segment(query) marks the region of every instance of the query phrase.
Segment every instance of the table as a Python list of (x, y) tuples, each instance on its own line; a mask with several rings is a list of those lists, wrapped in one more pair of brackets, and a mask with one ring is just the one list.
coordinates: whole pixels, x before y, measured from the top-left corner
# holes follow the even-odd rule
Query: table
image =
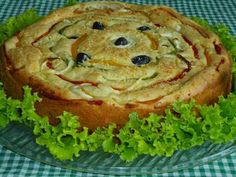
[[(152, 1), (144, 0), (122, 0), (128, 2), (142, 4), (159, 4), (171, 6), (181, 12), (188, 16), (196, 16), (204, 18), (212, 23), (217, 23), (222, 22), (230, 27), (232, 33), (236, 36), (236, 1), (232, 0), (150, 0)], [(0, 147), (0, 176), (106, 176), (102, 175), (85, 173), (55, 167), (31, 160), (15, 153), (1, 146)], [(171, 173), (157, 174), (153, 174), (153, 176), (218, 176), (216, 177), (224, 176), (231, 177), (236, 176), (236, 149), (235, 152), (221, 159), (199, 166)], [(44, 15), (53, 9), (63, 6), (67, 0), (0, 0), (0, 23), (11, 16), (19, 14), (32, 7), (37, 9), (40, 15)], [(81, 3), (87, 0), (80, 0)]]

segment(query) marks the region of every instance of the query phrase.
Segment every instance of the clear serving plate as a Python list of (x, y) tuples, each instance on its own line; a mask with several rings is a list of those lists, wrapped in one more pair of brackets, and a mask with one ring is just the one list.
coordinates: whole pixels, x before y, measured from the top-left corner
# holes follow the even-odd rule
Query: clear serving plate
[(187, 151), (180, 151), (176, 152), (173, 156), (169, 158), (165, 157), (153, 157), (145, 155), (141, 156), (134, 161), (129, 163), (120, 160), (118, 156), (113, 154), (105, 153), (101, 150), (94, 152), (81, 152), (80, 157), (74, 159), (74, 161), (60, 161), (53, 158), (48, 152), (46, 148), (40, 146), (35, 143), (35, 137), (32, 133), (31, 129), (23, 125), (15, 124), (10, 124), (9, 126), (3, 129), (0, 129), (0, 144), (9, 149), (28, 158), (54, 166), (85, 172), (93, 173), (119, 175), (126, 175), (162, 173), (171, 172), (196, 166), (215, 160), (236, 151), (236, 141), (226, 144), (212, 144), (207, 142), (201, 146), (199, 146)]

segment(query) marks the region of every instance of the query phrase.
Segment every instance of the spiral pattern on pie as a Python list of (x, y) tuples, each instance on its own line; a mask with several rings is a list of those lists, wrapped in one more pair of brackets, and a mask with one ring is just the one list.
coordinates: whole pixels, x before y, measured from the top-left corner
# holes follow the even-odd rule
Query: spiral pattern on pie
[(193, 97), (199, 104), (210, 104), (216, 102), (219, 95), (225, 95), (230, 91), (231, 83), (231, 59), (216, 35), (170, 8), (163, 6), (147, 6), (130, 4), (118, 2), (88, 2), (56, 10), (38, 22), (28, 27), (6, 42), (2, 50), (1, 73), (1, 78), (5, 83), (7, 92), (12, 96), (19, 98), (22, 94), (21, 87), (28, 84), (44, 99), (36, 105), (39, 114), (49, 116), (52, 124), (56, 123), (55, 117), (65, 110), (79, 116), (81, 124), (88, 127), (92, 130), (99, 126), (105, 126), (111, 123), (122, 125), (127, 121), (129, 113), (136, 111), (142, 116), (146, 116), (151, 112), (162, 114), (169, 105), (179, 99), (187, 101)]

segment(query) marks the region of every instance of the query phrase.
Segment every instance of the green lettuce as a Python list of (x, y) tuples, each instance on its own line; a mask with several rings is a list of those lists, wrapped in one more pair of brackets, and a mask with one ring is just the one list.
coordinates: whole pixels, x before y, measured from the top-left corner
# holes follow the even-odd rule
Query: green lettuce
[[(32, 127), (36, 140), (37, 144), (45, 146), (54, 157), (61, 160), (73, 160), (74, 157), (78, 157), (81, 151), (95, 151), (102, 148), (104, 152), (118, 154), (122, 160), (131, 161), (143, 154), (154, 156), (172, 156), (175, 151), (180, 150), (186, 150), (202, 144), (207, 141), (214, 143), (226, 143), (235, 140), (236, 134), (236, 96), (233, 92), (225, 98), (221, 96), (218, 103), (210, 106), (200, 105), (193, 100), (185, 104), (182, 100), (173, 103), (172, 108), (165, 110), (165, 116), (152, 113), (146, 117), (140, 118), (138, 114), (134, 112), (129, 115), (129, 120), (122, 128), (118, 128), (116, 124), (111, 124), (107, 127), (99, 127), (92, 133), (85, 127), (81, 127), (78, 117), (66, 112), (57, 117), (60, 123), (55, 126), (50, 125), (47, 117), (39, 116), (35, 111), (35, 103), (41, 100), (37, 93), (32, 93), (31, 89), (27, 86), (23, 86), (24, 96), (22, 100), (13, 99), (6, 96), (2, 83), (0, 83), (0, 127), (6, 127), (9, 123), (14, 122), (22, 123), (28, 126)], [(35, 10), (28, 10), (25, 13), (7, 20), (5, 24), (1, 24), (0, 33), (0, 44), (10, 37), (21, 29), (31, 24), (40, 19)], [(222, 42), (226, 48), (231, 54), (235, 65), (236, 61), (236, 43), (228, 28), (223, 25), (210, 25), (204, 20), (198, 18), (194, 18), (195, 21), (218, 34)], [(73, 4), (75, 1), (69, 1)]]
[(77, 0), (68, 0), (66, 4), (64, 5), (66, 6), (70, 6), (74, 5), (78, 3)]
[(34, 103), (41, 100), (36, 93), (31, 93), (31, 89), (27, 86), (23, 87), (24, 92), (24, 96), (22, 100), (7, 98), (1, 84), (0, 93), (0, 124), (3, 128), (9, 123), (14, 121), (28, 125), (33, 128), (33, 132), (36, 137), (36, 142), (40, 145), (45, 146), (54, 157), (63, 160), (73, 159), (73, 157), (78, 157), (81, 151), (94, 151), (101, 147), (106, 152), (118, 154), (121, 159), (128, 161), (133, 160), (142, 154), (154, 156), (172, 156), (176, 150), (186, 150), (198, 145), (200, 145), (207, 141), (214, 143), (224, 143), (235, 140), (236, 132), (236, 113), (235, 109), (236, 105), (236, 94), (229, 94), (227, 98), (220, 97), (219, 103), (211, 106), (199, 105), (192, 99), (188, 104), (181, 101), (174, 103), (172, 108), (166, 110), (166, 116), (161, 116), (152, 113), (147, 117), (141, 119), (136, 112), (129, 115), (129, 120), (122, 128), (118, 130), (116, 125), (112, 124), (107, 127), (98, 128), (91, 134), (86, 127), (81, 127), (78, 117), (66, 112), (59, 116), (60, 123), (55, 126), (50, 125), (47, 117), (42, 117), (35, 113)]
[(24, 13), (19, 15), (15, 17), (11, 17), (4, 23), (0, 24), (0, 47), (4, 42), (4, 41), (8, 39), (16, 33), (20, 31), (22, 29), (32, 24), (40, 19), (42, 17), (40, 17), (35, 9), (30, 9), (24, 12)]

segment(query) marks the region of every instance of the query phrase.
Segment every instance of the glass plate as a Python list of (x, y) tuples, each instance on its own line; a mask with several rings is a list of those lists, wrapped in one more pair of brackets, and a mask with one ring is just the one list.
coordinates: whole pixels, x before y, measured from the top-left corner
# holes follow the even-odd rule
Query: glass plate
[(94, 152), (82, 152), (79, 158), (75, 158), (74, 161), (60, 161), (53, 158), (48, 152), (46, 148), (40, 146), (35, 143), (35, 137), (32, 133), (31, 129), (23, 125), (15, 124), (10, 124), (9, 126), (3, 129), (0, 129), (0, 144), (17, 153), (27, 157), (36, 161), (42, 162), (50, 165), (84, 172), (115, 175), (124, 175), (147, 174), (160, 173), (171, 172), (183, 169), (190, 168), (197, 165), (201, 165), (227, 155), (235, 151), (236, 147), (236, 141), (226, 144), (212, 144), (207, 142), (201, 146), (199, 146), (187, 151), (180, 151), (176, 152), (173, 156), (169, 158), (165, 157), (153, 157), (145, 155), (141, 156), (133, 162), (127, 163), (119, 159), (120, 158), (116, 155), (105, 153), (101, 150)]

